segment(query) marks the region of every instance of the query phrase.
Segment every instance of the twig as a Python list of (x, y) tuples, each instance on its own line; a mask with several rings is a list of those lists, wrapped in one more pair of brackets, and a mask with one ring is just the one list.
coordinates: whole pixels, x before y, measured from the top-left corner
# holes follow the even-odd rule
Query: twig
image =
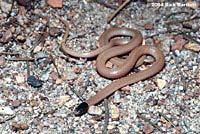
[(0, 52), (0, 55), (20, 55), (20, 53), (16, 53), (6, 52)]
[(161, 128), (151, 121), (139, 113), (137, 113), (137, 116), (146, 122), (147, 122), (154, 127), (163, 133), (165, 132), (161, 129)]
[(182, 23), (191, 21), (194, 20), (198, 19), (196, 20), (200, 19), (200, 16), (194, 16), (196, 17), (192, 17), (188, 19), (178, 20), (167, 21), (165, 24), (170, 24), (173, 23), (171, 24), (176, 23)]
[(30, 62), (26, 61), (27, 67), (27, 77), (31, 76), (30, 75), (30, 70), (29, 63)]
[(70, 87), (70, 91), (71, 89), (73, 93), (83, 102), (86, 100), (78, 93), (78, 92), (73, 89), (73, 87)]
[(126, 6), (131, 0), (127, 0), (116, 10), (114, 10), (116, 11), (107, 18), (107, 23), (111, 23), (109, 22), (112, 21), (113, 18)]
[(169, 14), (165, 17), (165, 21), (166, 20), (172, 16), (174, 16), (178, 14), (178, 15), (184, 13), (185, 14), (189, 14), (189, 12), (184, 11), (180, 11), (178, 12), (174, 12)]
[(173, 123), (167, 116), (160, 112), (159, 111), (160, 116), (161, 116), (167, 121), (175, 128), (176, 127)]
[(39, 60), (45, 58), (50, 58), (46, 56), (42, 57), (36, 58), (12, 58), (10, 59), (6, 58), (6, 60), (11, 61), (22, 61), (26, 62), (27, 61), (31, 62)]
[(53, 55), (50, 54), (50, 57), (54, 66), (55, 67), (59, 78), (61, 78), (61, 74), (60, 74), (57, 66), (55, 62), (55, 60), (53, 56)]
[(15, 117), (17, 116), (15, 114), (11, 116), (6, 118), (5, 119), (0, 121), (0, 124), (6, 123), (5, 122), (10, 120), (14, 118)]
[(34, 61), (36, 59), (32, 58), (14, 58), (10, 59), (6, 58), (6, 60), (11, 61), (25, 61), (23, 62), (30, 61)]
[(41, 43), (41, 46), (44, 46), (45, 40), (46, 36), (47, 38), (47, 33), (46, 32), (49, 22), (50, 18), (49, 17), (40, 16), (40, 17), (46, 18), (47, 21), (44, 27), (43, 28), (41, 33), (40, 36), (39, 36), (34, 44), (34, 45), (31, 51), (31, 56), (34, 56), (33, 50), (34, 52), (35, 47)]
[(106, 98), (104, 101), (105, 112), (105, 116), (103, 128), (102, 132), (103, 134), (107, 134), (107, 128), (109, 121), (109, 112), (108, 101)]
[[(68, 38), (70, 29), (69, 28), (69, 23), (61, 18), (55, 14), (53, 12), (53, 15), (59, 19), (65, 26), (65, 33), (62, 41), (60, 45), (61, 50), (62, 48), (62, 46), (66, 44), (65, 43)], [(70, 86), (70, 90), (71, 89), (73, 93), (75, 93), (78, 98), (83, 102), (85, 101), (81, 95), (72, 88)]]

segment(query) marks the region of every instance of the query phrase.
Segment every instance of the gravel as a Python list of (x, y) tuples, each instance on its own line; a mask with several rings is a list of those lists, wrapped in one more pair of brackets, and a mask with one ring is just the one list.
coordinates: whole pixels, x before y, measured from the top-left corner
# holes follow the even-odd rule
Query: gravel
[[(106, 23), (107, 16), (111, 14), (114, 10), (94, 2), (84, 1), (63, 1), (63, 7), (60, 9), (55, 9), (46, 4), (44, 0), (39, 1), (37, 0), (33, 3), (34, 8), (28, 11), (23, 7), (14, 2), (13, 11), (8, 16), (9, 10), (4, 7), (11, 7), (11, 1), (2, 2), (0, 10), (0, 69), (0, 132), (3, 134), (11, 134), (15, 132), (20, 134), (33, 133), (78, 133), (103, 133), (106, 117), (105, 113), (109, 109), (109, 117), (107, 129), (107, 133), (133, 134), (138, 133), (151, 133), (158, 134), (165, 133), (169, 134), (174, 133), (178, 134), (180, 133), (195, 134), (200, 133), (200, 64), (200, 54), (197, 47), (191, 49), (183, 48), (180, 50), (171, 50), (171, 47), (174, 43), (177, 32), (165, 32), (168, 30), (179, 31), (177, 30), (190, 31), (187, 35), (193, 36), (195, 41), (200, 41), (194, 36), (200, 34), (200, 20), (198, 19), (187, 21), (192, 27), (192, 29), (184, 29), (180, 20), (186, 20), (192, 16), (197, 16), (200, 12), (199, 7), (195, 9), (184, 7), (153, 7), (153, 3), (148, 3), (132, 2), (123, 9), (114, 19), (110, 25)], [(113, 26), (117, 26), (135, 28), (141, 31), (145, 39), (145, 43), (149, 45), (155, 45), (162, 49), (165, 55), (165, 66), (162, 71), (153, 77), (148, 79), (128, 86), (124, 88), (108, 98), (108, 109), (106, 109), (103, 102), (91, 108), (90, 113), (80, 117), (76, 117), (73, 113), (73, 109), (81, 102), (80, 98), (73, 92), (75, 91), (84, 99), (88, 99), (113, 81), (102, 77), (95, 71), (95, 60), (89, 60), (73, 58), (60, 52), (59, 47), (65, 31), (64, 25), (52, 15), (54, 13), (70, 22), (70, 35), (66, 45), (72, 49), (82, 52), (97, 48), (98, 39), (102, 32)], [(39, 88), (35, 88), (29, 85), (26, 81), (28, 76), (27, 72), (28, 70), (26, 61), (13, 61), (13, 59), (24, 58), (31, 58), (32, 54), (34, 58), (45, 56), (45, 58), (28, 63), (30, 74), (42, 81), (43, 85)], [(1, 41), (8, 28), (11, 32), (9, 39)], [(108, 5), (118, 6), (117, 2), (109, 1)], [(31, 53), (37, 46), (41, 47), (35, 53)], [(186, 40), (191, 43), (191, 37), (187, 36)], [(18, 53), (16, 54), (3, 54), (5, 51), (9, 53)], [(17, 37), (23, 40), (25, 41), (17, 41)], [(54, 32), (57, 36), (50, 36)], [(183, 12), (178, 14), (172, 14), (177, 12)], [(53, 62), (49, 55), (53, 56)], [(178, 2), (185, 3), (180, 0)]]

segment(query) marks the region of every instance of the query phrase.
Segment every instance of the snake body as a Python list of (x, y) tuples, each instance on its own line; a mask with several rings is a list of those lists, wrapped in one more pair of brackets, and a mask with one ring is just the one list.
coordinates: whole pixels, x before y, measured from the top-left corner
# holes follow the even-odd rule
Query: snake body
[[(70, 55), (74, 57), (88, 58), (97, 57), (96, 66), (98, 73), (104, 77), (111, 79), (119, 78), (98, 92), (95, 95), (79, 105), (79, 106), (75, 108), (74, 113), (77, 117), (87, 113), (89, 106), (94, 105), (98, 103), (104, 99), (109, 96), (117, 90), (127, 85), (132, 84), (137, 82), (148, 78), (156, 74), (163, 68), (164, 64), (164, 56), (161, 50), (154, 46), (146, 45), (141, 46), (143, 40), (142, 35), (138, 30), (127, 28), (123, 28), (115, 27), (107, 30), (100, 36), (99, 41), (99, 45), (102, 46), (95, 50), (88, 53), (79, 53), (70, 49), (66, 47), (64, 43), (61, 45), (61, 49), (64, 54)], [(130, 75), (126, 76), (134, 67), (142, 64), (144, 59), (143, 56), (145, 55), (149, 55), (153, 57), (155, 61), (148, 69), (137, 72)], [(109, 60), (116, 66), (112, 68), (106, 68), (106, 64)], [(120, 38), (114, 38), (119, 36), (128, 36), (132, 38), (128, 40)], [(123, 55), (129, 53), (129, 54), (126, 58), (122, 60), (116, 57)]]

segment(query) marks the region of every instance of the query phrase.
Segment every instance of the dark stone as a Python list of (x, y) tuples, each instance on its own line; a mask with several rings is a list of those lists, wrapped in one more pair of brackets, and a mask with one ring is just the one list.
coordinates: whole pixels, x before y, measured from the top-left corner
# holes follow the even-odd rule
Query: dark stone
[(34, 76), (29, 76), (27, 79), (27, 83), (33, 87), (36, 88), (38, 88), (42, 86), (42, 81), (38, 79)]
[(81, 116), (87, 113), (88, 109), (89, 109), (89, 105), (85, 102), (84, 102), (79, 105), (79, 106), (75, 108), (74, 112), (75, 116)]

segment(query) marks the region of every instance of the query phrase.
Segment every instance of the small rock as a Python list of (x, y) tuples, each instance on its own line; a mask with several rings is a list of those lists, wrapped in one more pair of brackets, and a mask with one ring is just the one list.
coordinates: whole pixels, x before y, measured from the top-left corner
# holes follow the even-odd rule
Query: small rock
[(1, 37), (0, 42), (6, 43), (7, 42), (11, 39), (12, 35), (11, 31), (9, 30), (7, 30), (4, 34), (2, 38)]
[(24, 41), (25, 43), (26, 39), (24, 36), (20, 35), (18, 35), (17, 38), (18, 41), (23, 43)]
[(183, 23), (183, 28), (192, 29), (192, 27), (191, 23)]
[(90, 106), (89, 110), (88, 111), (89, 114), (94, 115), (101, 115), (103, 112), (101, 108), (97, 106)]
[(144, 126), (143, 131), (145, 134), (149, 134), (153, 132), (154, 131), (154, 127), (151, 125), (147, 123), (145, 123)]
[(58, 78), (56, 80), (56, 84), (58, 85), (62, 83), (64, 81), (62, 79)]
[(186, 49), (191, 50), (195, 52), (200, 52), (200, 45), (196, 43), (188, 42), (190, 43), (188, 43), (183, 47)]
[(7, 106), (5, 107), (0, 107), (0, 116), (1, 114), (4, 115), (12, 115), (16, 113), (9, 107)]
[(153, 89), (152, 85), (150, 84), (149, 84), (145, 86), (145, 90), (148, 91), (152, 91)]
[(157, 85), (160, 90), (164, 88), (167, 83), (166, 80), (161, 79), (157, 79), (156, 82)]
[(10, 27), (11, 34), (12, 33), (14, 33), (16, 29), (13, 25), (12, 27)]
[(13, 122), (12, 125), (12, 130), (15, 131), (22, 130), (26, 130), (30, 127), (26, 124), (20, 124), (16, 122)]
[(19, 107), (21, 103), (20, 102), (19, 100), (15, 100), (11, 102), (12, 106), (15, 108)]
[(40, 46), (36, 46), (33, 51), (33, 53), (36, 53), (41, 51), (42, 49), (42, 47)]
[(111, 118), (114, 120), (118, 120), (119, 118), (119, 110), (117, 106), (113, 104), (109, 107), (111, 107), (110, 110)]
[(112, 62), (108, 61), (107, 63), (106, 61), (106, 67), (111, 69), (113, 66)]
[(175, 63), (175, 60), (171, 59), (173, 60), (170, 60), (170, 63), (171, 65)]
[(25, 81), (25, 80), (24, 76), (17, 75), (16, 77), (15, 75), (15, 78), (18, 84), (24, 83)]
[(200, 78), (196, 79), (196, 81), (199, 85), (200, 83)]
[(153, 28), (153, 24), (151, 22), (147, 22), (144, 26), (145, 29), (148, 30), (152, 30)]
[(120, 91), (116, 91), (114, 94), (114, 97), (113, 102), (118, 104), (119, 102), (120, 104), (120, 98), (121, 98), (120, 94), (121, 96)]
[(48, 0), (47, 2), (51, 7), (56, 8), (62, 8), (62, 6), (63, 0)]
[(115, 128), (115, 124), (109, 124), (107, 127), (108, 130), (111, 130)]
[(182, 50), (184, 45), (188, 42), (181, 36), (179, 35), (175, 37), (175, 43), (172, 44), (172, 50)]
[(49, 31), (50, 36), (55, 37), (56, 37), (62, 34), (62, 32), (60, 28), (56, 27), (51, 27)]
[(124, 21), (120, 18), (116, 20), (116, 23), (119, 25), (121, 25), (123, 22)]
[(0, 3), (1, 8), (3, 12), (8, 13), (10, 12), (12, 5), (13, 4), (9, 3), (6, 1), (1, 0)]
[(34, 76), (29, 76), (27, 79), (27, 83), (33, 87), (36, 88), (38, 88), (42, 86), (42, 81), (38, 79)]
[(61, 107), (66, 103), (64, 102), (67, 102), (70, 98), (70, 96), (68, 95), (64, 95), (66, 96), (60, 96), (58, 100), (58, 106)]

